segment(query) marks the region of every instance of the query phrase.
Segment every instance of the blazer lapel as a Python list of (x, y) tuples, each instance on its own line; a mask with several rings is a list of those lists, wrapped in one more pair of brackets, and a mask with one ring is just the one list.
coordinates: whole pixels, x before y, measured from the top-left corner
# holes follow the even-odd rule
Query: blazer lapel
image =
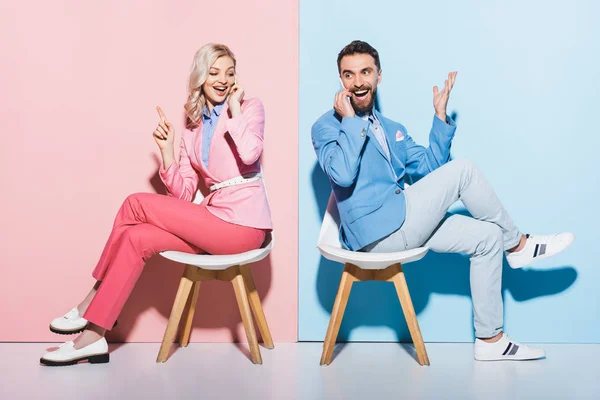
[(385, 136), (388, 143), (388, 147), (390, 151), (391, 163), (396, 175), (396, 176), (400, 176), (404, 167), (397, 153), (396, 144), (396, 129), (392, 121), (386, 118), (380, 113), (375, 109), (375, 114), (378, 119), (382, 125), (384, 130)]
[(370, 141), (376, 148), (382, 156), (383, 157), (388, 161), (387, 156), (371, 129), (372, 123), (371, 125), (370, 121), (367, 127), (367, 137), (368, 135)]

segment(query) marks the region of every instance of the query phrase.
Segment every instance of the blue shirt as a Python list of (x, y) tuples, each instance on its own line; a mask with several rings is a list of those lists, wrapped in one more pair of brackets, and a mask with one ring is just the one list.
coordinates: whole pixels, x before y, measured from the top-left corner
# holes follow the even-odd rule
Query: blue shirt
[(202, 115), (203, 122), (202, 135), (202, 161), (205, 167), (208, 168), (208, 160), (209, 156), (210, 146), (218, 120), (224, 106), (224, 101), (223, 103), (216, 105), (210, 113), (208, 113), (208, 107), (205, 105)]

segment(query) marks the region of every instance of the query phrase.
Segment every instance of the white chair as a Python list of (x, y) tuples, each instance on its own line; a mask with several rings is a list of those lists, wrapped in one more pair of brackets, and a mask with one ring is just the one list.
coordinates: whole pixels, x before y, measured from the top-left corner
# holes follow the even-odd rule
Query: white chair
[[(273, 235), (269, 233), (260, 249), (253, 250), (243, 253), (231, 255), (201, 255), (174, 251), (161, 252), (160, 255), (166, 258), (186, 265), (171, 312), (156, 362), (166, 362), (177, 332), (182, 321), (180, 344), (183, 348), (188, 345), (201, 281), (206, 280), (218, 280), (231, 282), (233, 286), (250, 349), (251, 359), (254, 364), (262, 364), (262, 360), (252, 317), (253, 313), (266, 348), (270, 349), (274, 348), (273, 342), (250, 269), (250, 264), (257, 262), (267, 257), (273, 246)], [(193, 203), (199, 204), (203, 198), (202, 192), (198, 191)]]
[(400, 252), (388, 253), (371, 253), (350, 251), (343, 248), (339, 240), (339, 233), (340, 219), (336, 201), (332, 192), (327, 208), (322, 225), (317, 248), (326, 259), (345, 264), (332, 312), (324, 343), (323, 353), (320, 361), (321, 365), (330, 365), (335, 344), (353, 283), (358, 281), (375, 280), (385, 281), (394, 283), (416, 351), (418, 360), (421, 365), (429, 365), (429, 361), (401, 264), (419, 260), (424, 257), (429, 249), (423, 247)]

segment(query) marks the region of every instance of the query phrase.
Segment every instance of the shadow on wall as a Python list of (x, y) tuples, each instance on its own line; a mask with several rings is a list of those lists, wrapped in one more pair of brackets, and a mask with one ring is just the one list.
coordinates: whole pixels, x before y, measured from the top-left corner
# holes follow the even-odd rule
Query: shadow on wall
[[(393, 285), (383, 282), (358, 282), (353, 286), (337, 341), (348, 341), (353, 328), (363, 326), (385, 326), (395, 331), (397, 342), (411, 342), (410, 335)], [(422, 260), (405, 265), (404, 269), (414, 307), (417, 314), (425, 309), (432, 293), (470, 296), (469, 256), (457, 254), (441, 254), (430, 251)], [(577, 272), (571, 265), (544, 271), (513, 269), (504, 261), (503, 270), (503, 297), (507, 290), (516, 301), (524, 301), (539, 297), (552, 295), (564, 291), (572, 285), (577, 277)], [(331, 313), (343, 269), (343, 265), (321, 257), (317, 275), (316, 288), (321, 307)], [(320, 219), (324, 216), (332, 186), (317, 161), (312, 170), (312, 185), (319, 212)], [(376, 108), (381, 111), (380, 104), (376, 101)], [(470, 216), (465, 210), (457, 212)], [(455, 112), (451, 117), (456, 120), (457, 116)]]
[[(110, 342), (127, 342), (138, 317), (148, 309), (153, 309), (164, 318), (164, 328), (154, 333), (153, 341), (160, 342), (163, 336), (184, 268), (184, 265), (165, 259), (157, 254), (147, 261), (143, 271), (132, 293), (118, 319), (119, 324), (107, 337)], [(246, 341), (246, 336), (238, 337), (237, 331), (242, 325), (240, 314), (231, 283), (218, 281), (209, 281), (201, 283), (193, 328), (227, 328), (231, 333), (230, 341), (237, 342)], [(272, 270), (270, 255), (258, 263), (253, 264), (252, 271), (256, 286), (261, 299), (265, 297), (270, 289), (272, 278)], [(156, 193), (166, 195), (166, 190), (157, 172), (149, 180)], [(203, 341), (202, 336), (192, 334), (192, 341)], [(206, 188), (200, 187), (203, 194), (207, 194)], [(260, 332), (256, 330), (260, 341)], [(154, 154), (155, 161), (160, 162)]]

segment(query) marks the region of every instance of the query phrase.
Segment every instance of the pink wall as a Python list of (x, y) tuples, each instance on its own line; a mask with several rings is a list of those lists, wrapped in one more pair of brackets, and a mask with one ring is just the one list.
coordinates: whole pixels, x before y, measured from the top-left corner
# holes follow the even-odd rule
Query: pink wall
[[(0, 5), (0, 114), (2, 118), (1, 168), (0, 313), (2, 320), (0, 341), (60, 341), (64, 338), (48, 332), (48, 322), (76, 305), (94, 283), (90, 275), (110, 230), (117, 209), (128, 194), (140, 191), (153, 192), (163, 190), (157, 177), (158, 153), (151, 134), (157, 121), (155, 106), (160, 104), (168, 117), (177, 121), (177, 132), (182, 132), (186, 81), (194, 51), (205, 42), (226, 42), (238, 57), (238, 76), (249, 96), (259, 97), (265, 104), (267, 117), (266, 144), (263, 163), (274, 220), (276, 246), (270, 258), (253, 269), (275, 342), (292, 342), (297, 340), (297, 254), (298, 24), (297, 1), (264, 0), (260, 2), (237, 0), (222, 2), (179, 1), (129, 2), (116, 1), (86, 2), (57, 0), (52, 2), (5, 2)], [(161, 341), (183, 266), (156, 257), (150, 260), (111, 337), (115, 341)], [(210, 281), (201, 287), (192, 341), (216, 341), (245, 340), (231, 284)]]

